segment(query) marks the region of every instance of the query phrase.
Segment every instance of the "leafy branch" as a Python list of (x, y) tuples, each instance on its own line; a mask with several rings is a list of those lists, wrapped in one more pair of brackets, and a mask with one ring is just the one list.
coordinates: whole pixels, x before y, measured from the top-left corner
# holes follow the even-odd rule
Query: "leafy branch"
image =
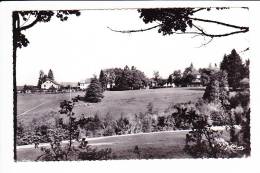
[[(123, 33), (127, 33), (142, 32), (158, 28), (158, 32), (164, 35), (179, 34), (193, 34), (211, 38), (228, 36), (236, 34), (245, 33), (249, 31), (249, 27), (245, 26), (241, 26), (214, 20), (191, 17), (196, 13), (205, 10), (209, 11), (213, 8), (157, 8), (155, 9), (138, 9), (140, 16), (145, 24), (156, 22), (158, 24), (151, 27), (134, 30), (116, 30), (108, 27), (111, 31)], [(206, 31), (194, 24), (196, 21), (204, 23), (209, 23), (234, 29), (235, 30), (224, 33), (217, 34)], [(224, 7), (218, 7), (214, 9), (220, 10), (229, 9)], [(195, 27), (196, 31), (187, 31), (187, 28), (192, 28)], [(249, 9), (246, 7), (242, 7), (242, 9)], [(213, 41), (211, 39), (209, 42)]]

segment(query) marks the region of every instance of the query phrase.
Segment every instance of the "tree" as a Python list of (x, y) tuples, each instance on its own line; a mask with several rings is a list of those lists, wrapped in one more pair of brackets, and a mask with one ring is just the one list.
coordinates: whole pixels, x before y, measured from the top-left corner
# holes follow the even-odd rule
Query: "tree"
[[(204, 37), (208, 37), (212, 39), (218, 37), (223, 37), (241, 33), (245, 33), (249, 31), (249, 26), (241, 26), (223, 22), (217, 20), (213, 20), (194, 17), (194, 15), (200, 12), (205, 11), (210, 11), (214, 9), (219, 10), (228, 10), (231, 8), (221, 8), (217, 7), (215, 8), (164, 8), (142, 9), (138, 9), (140, 16), (145, 24), (152, 23), (156, 23), (156, 25), (148, 28), (136, 30), (130, 30), (124, 31), (116, 30), (109, 28), (111, 30), (116, 32), (127, 33), (138, 32), (142, 32), (158, 28), (158, 32), (164, 35), (179, 34), (190, 34), (199, 35)], [(203, 24), (214, 24), (217, 26), (225, 27), (227, 30), (221, 33), (215, 33), (209, 30), (211, 29), (205, 30), (206, 26), (203, 26)], [(248, 8), (242, 7), (242, 9), (248, 10)]]
[(105, 74), (107, 81), (108, 85), (109, 83), (109, 87), (111, 90), (114, 84), (115, 84), (115, 80), (116, 76), (114, 70), (115, 69), (109, 68), (111, 69), (107, 69), (103, 71)]
[(110, 86), (110, 89), (116, 90), (120, 90), (139, 89), (144, 87), (147, 86), (148, 80), (144, 73), (136, 68), (137, 67), (132, 66), (130, 70), (128, 66), (124, 66), (126, 67), (124, 69), (118, 68), (113, 68), (104, 70), (104, 72), (107, 78), (107, 82)]
[(52, 70), (50, 69), (48, 73), (48, 78), (52, 80), (54, 80), (54, 76)]
[(41, 88), (41, 85), (44, 81), (44, 74), (43, 70), (40, 70), (40, 72), (37, 86), (39, 88)]
[(250, 76), (249, 75), (250, 71), (249, 70), (250, 61), (248, 58), (243, 65), (243, 75), (242, 73), (243, 78), (248, 78), (248, 80)]
[(170, 74), (167, 80), (167, 83), (171, 85), (172, 85), (173, 81), (173, 76), (171, 75)]
[(94, 103), (100, 102), (103, 97), (104, 97), (102, 93), (103, 91), (100, 83), (96, 77), (95, 77), (91, 79), (91, 82), (86, 91), (85, 97), (85, 101), (89, 102)]
[(205, 90), (203, 97), (203, 99), (210, 103), (220, 103), (224, 106), (228, 106), (229, 105), (228, 96), (228, 88), (227, 73), (224, 71), (216, 71), (215, 73), (211, 74), (209, 83), (208, 84)]
[(159, 82), (160, 77), (161, 79), (159, 72), (160, 71), (154, 71), (153, 74), (154, 77), (153, 78), (156, 83), (157, 86)]
[(194, 72), (196, 71), (193, 65), (193, 63), (191, 63), (191, 65), (184, 70), (183, 74), (182, 81), (185, 86), (191, 85), (193, 80), (195, 79), (195, 75)]
[(103, 70), (101, 70), (100, 73), (99, 77), (99, 81), (101, 85), (103, 91), (105, 91), (107, 87), (107, 79), (105, 74)]
[(243, 77), (243, 64), (241, 58), (234, 48), (229, 55), (224, 55), (223, 59), (220, 65), (220, 69), (227, 72), (228, 78), (228, 82), (229, 86), (233, 88), (234, 90), (238, 88), (239, 87), (239, 83)]
[(208, 85), (210, 81), (210, 77), (215, 70), (211, 67), (207, 68), (203, 68), (199, 69), (199, 73), (201, 74), (201, 81), (203, 86), (207, 86)]
[[(80, 12), (77, 10), (59, 10), (54, 12), (52, 11), (15, 11), (12, 13), (12, 17), (13, 39), (13, 88), (14, 86), (13, 98), (14, 110), (13, 108), (14, 114), (14, 126), (18, 125), (17, 124), (17, 99), (16, 78), (16, 68), (17, 52), (17, 48), (27, 47), (29, 43), (29, 41), (26, 37), (22, 32), (32, 27), (38, 23), (44, 22), (45, 23), (50, 21), (52, 17), (56, 14), (56, 17), (60, 19), (60, 21), (67, 21), (68, 19), (68, 15), (76, 14), (74, 15), (78, 16), (80, 15)], [(14, 154), (14, 158), (16, 161), (16, 153), (15, 151)], [(14, 141), (16, 141), (16, 136), (14, 132)], [(14, 145), (14, 150), (16, 151), (16, 145)], [(31, 23), (26, 23), (29, 22)]]
[(174, 82), (175, 86), (179, 86), (178, 87), (182, 85), (182, 75), (181, 70), (175, 70), (173, 73), (173, 84)]

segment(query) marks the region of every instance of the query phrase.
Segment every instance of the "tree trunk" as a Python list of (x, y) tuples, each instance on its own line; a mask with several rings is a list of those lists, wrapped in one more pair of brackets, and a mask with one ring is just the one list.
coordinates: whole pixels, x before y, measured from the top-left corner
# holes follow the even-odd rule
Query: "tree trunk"
[(14, 137), (14, 160), (17, 161), (16, 147), (17, 135), (16, 136), (17, 130), (17, 95), (16, 78), (16, 58), (17, 49), (16, 45), (17, 39), (18, 30), (17, 30), (19, 23), (19, 19), (18, 12), (14, 11), (12, 15), (13, 21), (12, 28), (13, 26), (13, 119)]

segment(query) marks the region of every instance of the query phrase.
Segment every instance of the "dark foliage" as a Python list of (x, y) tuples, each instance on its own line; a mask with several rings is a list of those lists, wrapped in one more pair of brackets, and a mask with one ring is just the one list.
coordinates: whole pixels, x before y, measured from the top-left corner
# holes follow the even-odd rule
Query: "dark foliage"
[(103, 91), (105, 91), (107, 87), (107, 78), (103, 70), (101, 70), (100, 73), (99, 77), (99, 81), (101, 85)]
[(155, 21), (160, 21), (161, 23), (160, 28), (159, 26), (158, 32), (163, 34), (164, 35), (168, 35), (172, 34), (176, 31), (186, 32), (187, 28), (188, 27), (192, 27), (192, 20), (188, 17), (192, 15), (193, 15), (193, 9), (191, 8), (170, 8), (168, 9), (141, 9), (137, 11), (140, 13), (140, 18), (142, 18), (145, 24), (150, 23), (151, 23)]
[(136, 67), (132, 66), (131, 69), (127, 66), (125, 66), (124, 69), (118, 68), (107, 69), (105, 70), (104, 71), (106, 78), (107, 84), (111, 85), (110, 86), (110, 90), (135, 90), (143, 88), (148, 85), (148, 80), (144, 73), (137, 69)]
[(50, 80), (54, 80), (54, 75), (52, 70), (50, 69), (48, 73), (48, 77)]
[(224, 55), (224, 57), (220, 65), (220, 69), (227, 72), (227, 77), (229, 86), (233, 88), (235, 90), (240, 87), (240, 82), (243, 78), (245, 76), (244, 71), (245, 71), (244, 68), (240, 55), (237, 53), (235, 49), (233, 49), (229, 55)]
[(91, 82), (86, 91), (85, 97), (84, 100), (88, 102), (95, 103), (100, 102), (104, 96), (103, 95), (103, 91), (102, 87), (100, 83), (97, 79), (97, 77), (96, 79), (95, 77), (91, 79)]
[(229, 105), (228, 96), (229, 89), (227, 79), (227, 74), (224, 72), (226, 71), (216, 71), (210, 76), (210, 80), (205, 90), (203, 97), (203, 99), (210, 103), (220, 103), (224, 106), (228, 106)]

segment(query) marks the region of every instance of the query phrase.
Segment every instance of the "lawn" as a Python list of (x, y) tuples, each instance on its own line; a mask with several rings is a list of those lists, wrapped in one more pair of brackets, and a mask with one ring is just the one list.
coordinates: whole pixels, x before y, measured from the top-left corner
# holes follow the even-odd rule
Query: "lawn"
[[(203, 89), (189, 88), (167, 88), (163, 89), (138, 90), (124, 91), (105, 91), (103, 100), (99, 103), (88, 103), (81, 101), (76, 104), (74, 110), (75, 114), (79, 116), (83, 114), (91, 116), (97, 113), (101, 117), (105, 116), (108, 113), (116, 119), (122, 115), (129, 117), (133, 117), (133, 115), (140, 112), (144, 112), (148, 109), (146, 107), (150, 102), (153, 103), (154, 109), (160, 113), (165, 111), (170, 105), (183, 102), (191, 101), (195, 101), (203, 96), (204, 91)], [(22, 121), (25, 126), (35, 121), (52, 122), (54, 117), (59, 116), (59, 105), (62, 100), (71, 98), (69, 93), (65, 93), (63, 94), (19, 94), (17, 103), (18, 107), (18, 121)], [(79, 95), (84, 97), (84, 92), (79, 92), (75, 93), (72, 93), (72, 97)]]
[[(116, 136), (96, 138), (92, 138), (88, 140), (90, 145), (94, 145), (91, 147), (97, 147), (98, 149), (105, 148), (111, 148), (112, 150), (113, 159), (136, 159), (139, 157), (133, 152), (136, 145), (137, 145), (141, 154), (141, 159), (157, 159), (164, 158), (162, 159), (177, 158), (190, 158), (190, 156), (183, 151), (185, 144), (185, 136), (188, 131), (172, 131), (170, 132), (160, 132), (145, 134), (137, 134), (122, 136)], [(34, 160), (43, 153), (39, 150), (41, 149), (27, 148), (21, 148), (17, 150), (17, 161), (25, 161)]]

